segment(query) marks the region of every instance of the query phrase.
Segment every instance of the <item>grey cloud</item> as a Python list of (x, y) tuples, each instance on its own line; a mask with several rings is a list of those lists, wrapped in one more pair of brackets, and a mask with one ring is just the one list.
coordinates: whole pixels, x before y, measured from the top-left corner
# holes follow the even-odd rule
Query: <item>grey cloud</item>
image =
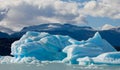
[(0, 20), (1, 22), (2, 18), (3, 20), (8, 11), (5, 9), (0, 9)]
[(8, 28), (7, 28), (0, 26), (0, 31), (3, 32), (10, 34), (14, 33), (14, 31)]
[(5, 18), (3, 14), (0, 14), (0, 20), (1, 18), (0, 26), (3, 26), (14, 30), (17, 31), (21, 29), (26, 26), (37, 25), (43, 23), (56, 23), (54, 22), (61, 23), (70, 23), (79, 25), (79, 24), (83, 23), (87, 23), (86, 18), (87, 16), (100, 17), (106, 17), (114, 19), (120, 19), (120, 10), (116, 7), (119, 7), (120, 6), (119, 1), (120, 3), (120, 0), (88, 0), (84, 2), (81, 0), (80, 1), (80, 2), (67, 1), (57, 0), (29, 0), (11, 1), (11, 3), (8, 2), (10, 1), (4, 0), (3, 3), (0, 3), (0, 9), (3, 8), (9, 8), (9, 9), (8, 13), (5, 14)]
[(87, 15), (95, 17), (106, 17), (114, 19), (120, 19), (120, 9), (117, 8), (120, 6), (120, 0), (95, 0), (97, 1), (92, 0), (87, 2), (86, 2), (84, 6), (85, 7), (81, 9), (81, 14)]
[[(10, 9), (6, 15), (6, 18), (3, 19), (0, 25), (2, 26), (16, 30), (16, 31), (21, 29), (22, 28), (26, 26), (35, 25), (37, 25), (41, 23), (53, 23), (57, 22), (62, 23), (70, 23), (74, 22), (75, 23), (73, 24), (78, 23), (83, 23), (85, 19), (83, 20), (79, 20), (79, 22), (78, 21), (78, 19), (76, 22), (76, 17), (77, 19), (80, 15), (78, 11), (77, 12), (78, 6), (77, 8), (76, 3), (62, 2), (64, 1), (56, 0), (52, 0), (55, 1), (51, 3), (51, 2), (44, 5), (41, 4), (35, 4), (35, 5), (31, 3), (25, 2), (19, 3), (19, 4), (15, 6), (11, 6)], [(40, 0), (39, 2), (41, 2)], [(43, 3), (44, 4), (44, 0)]]

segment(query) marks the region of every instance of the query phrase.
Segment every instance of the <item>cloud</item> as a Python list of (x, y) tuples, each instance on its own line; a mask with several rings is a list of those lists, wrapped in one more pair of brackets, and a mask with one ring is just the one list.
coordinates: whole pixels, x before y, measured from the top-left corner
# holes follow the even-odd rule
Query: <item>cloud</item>
[(94, 1), (96, 0), (93, 0), (89, 1), (85, 3), (83, 8), (81, 10), (81, 14), (87, 15), (95, 17), (107, 17), (113, 19), (120, 19), (120, 9), (118, 8), (120, 5), (120, 0), (98, 0)]
[(73, 0), (11, 0), (0, 0), (0, 26), (2, 26), (8, 28), (9, 28), (15, 31), (19, 31), (21, 29), (26, 26), (37, 25), (41, 24), (42, 23), (69, 23), (77, 25), (80, 25), (82, 23), (87, 23), (87, 19), (86, 21), (87, 16), (98, 17), (107, 17), (113, 19), (120, 19), (120, 9), (117, 8), (120, 6), (120, 0), (88, 0), (84, 1), (80, 0), (75, 1)]
[(101, 29), (102, 30), (108, 30), (113, 28), (117, 28), (116, 27), (109, 24), (105, 24)]
[[(57, 23), (55, 22), (60, 23), (74, 23), (72, 24), (78, 23), (76, 24), (81, 23), (86, 23), (85, 16), (81, 15), (78, 10), (80, 5), (75, 2), (67, 2), (59, 0), (33, 0), (35, 1), (31, 0), (21, 0), (21, 2), (19, 2), (15, 0), (16, 1), (12, 1), (14, 2), (10, 4), (11, 3), (6, 3), (6, 1), (4, 2), (5, 1), (1, 1), (6, 4), (2, 6), (5, 7), (9, 7), (9, 9), (8, 13), (7, 13), (5, 18), (0, 22), (0, 25), (8, 28), (14, 29), (15, 31), (19, 30), (24, 27), (27, 26), (33, 25), (37, 25), (41, 23)], [(14, 5), (11, 5), (12, 4)]]
[(10, 34), (14, 33), (14, 31), (8, 28), (7, 28), (0, 26), (0, 31), (3, 32)]
[(0, 22), (3, 18), (4, 19), (5, 16), (7, 12), (7, 10), (3, 9), (1, 9), (0, 12)]

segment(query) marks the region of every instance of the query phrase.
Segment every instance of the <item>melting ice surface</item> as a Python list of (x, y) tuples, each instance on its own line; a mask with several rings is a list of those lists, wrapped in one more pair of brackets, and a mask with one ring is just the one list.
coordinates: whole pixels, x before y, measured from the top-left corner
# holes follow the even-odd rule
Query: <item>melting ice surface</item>
[(119, 65), (120, 63), (120, 52), (117, 52), (106, 40), (102, 39), (102, 38), (98, 32), (91, 38), (85, 41), (79, 41), (75, 40), (68, 36), (56, 35), (52, 35), (47, 33), (31, 32), (32, 31), (28, 32), (24, 35), (21, 38), (21, 39), (13, 43), (11, 47), (11, 54), (15, 57), (7, 57), (9, 56), (4, 57), (0, 57), (0, 63), (20, 63), (35, 64), (51, 62), (52, 63), (63, 63), (74, 64), (85, 65), (98, 64), (102, 64), (115, 65), (115, 64)]

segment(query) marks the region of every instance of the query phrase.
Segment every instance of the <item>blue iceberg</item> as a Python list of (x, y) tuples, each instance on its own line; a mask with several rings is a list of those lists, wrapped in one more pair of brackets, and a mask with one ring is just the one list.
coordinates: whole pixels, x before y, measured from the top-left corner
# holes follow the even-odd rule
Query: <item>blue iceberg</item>
[(62, 53), (62, 49), (66, 47), (66, 46), (72, 44), (69, 42), (69, 38), (70, 40), (71, 38), (67, 36), (55, 35), (51, 35), (47, 33), (31, 32), (32, 31), (28, 32), (24, 35), (23, 35), (21, 39), (13, 43), (11, 49), (11, 54), (15, 56), (17, 59), (17, 57), (21, 58), (26, 57), (34, 57), (40, 60), (50, 60), (48, 61), (57, 60), (61, 60), (66, 57), (66, 55), (63, 51)]
[[(102, 38), (98, 32), (91, 38), (85, 41), (84, 40), (80, 41), (75, 40), (68, 36), (56, 35), (52, 35), (47, 33), (41, 32), (43, 33), (30, 31), (28, 32), (22, 36), (20, 40), (14, 42), (11, 47), (11, 55), (14, 55), (15, 58), (21, 60), (28, 58), (34, 58), (41, 61), (52, 61), (59, 60), (66, 63), (77, 64), (83, 64), (87, 65), (93, 63), (94, 64), (100, 63), (98, 58), (102, 58), (100, 59), (103, 60), (109, 57), (113, 59), (119, 59), (120, 55), (119, 54), (107, 41), (103, 39)], [(118, 53), (113, 54), (109, 53), (110, 52), (116, 52)], [(108, 54), (104, 54), (105, 53), (106, 53)], [(101, 62), (102, 63), (105, 61)], [(104, 55), (104, 57), (102, 56)], [(107, 59), (106, 61), (108, 61)]]
[(116, 51), (106, 40), (102, 39), (102, 38), (98, 32), (92, 37), (94, 38), (90, 38), (86, 41), (78, 41), (72, 40), (70, 41), (74, 44), (68, 46), (63, 49), (63, 52), (67, 53), (67, 57), (62, 61), (65, 62), (73, 64), (78, 64), (77, 58), (78, 59), (79, 58), (83, 58), (87, 56), (90, 57), (95, 57), (103, 53), (108, 52), (115, 52)]

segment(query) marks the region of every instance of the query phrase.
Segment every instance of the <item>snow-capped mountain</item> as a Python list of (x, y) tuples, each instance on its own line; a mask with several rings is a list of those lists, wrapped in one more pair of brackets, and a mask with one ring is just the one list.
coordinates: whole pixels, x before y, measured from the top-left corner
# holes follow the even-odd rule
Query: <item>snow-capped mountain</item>
[(101, 30), (109, 30), (113, 28), (117, 28), (116, 27), (109, 24), (106, 24), (102, 26)]
[(113, 26), (109, 24), (105, 24), (102, 28), (101, 26), (101, 30), (113, 30), (120, 31), (120, 26)]
[[(81, 27), (69, 24), (63, 24), (53, 23), (51, 24), (44, 24), (32, 26), (23, 28), (21, 31), (23, 32), (30, 31), (28, 30), (33, 31), (48, 31), (52, 30), (50, 31), (56, 30), (60, 31), (64, 30), (76, 30), (89, 29), (87, 30), (92, 29), (91, 27), (83, 26)], [(68, 29), (68, 28), (69, 28), (70, 29)]]
[(10, 34), (14, 33), (14, 31), (8, 28), (0, 26), (0, 31), (6, 33)]
[[(17, 32), (11, 35), (13, 37), (20, 37), (28, 31), (33, 31), (42, 32), (46, 32), (52, 34), (56, 34), (60, 35), (58, 34), (63, 35), (68, 35), (72, 36), (70, 35), (75, 34), (74, 37), (72, 35), (73, 39), (75, 37), (79, 37), (77, 36), (81, 33), (79, 32), (83, 32), (80, 34), (84, 34), (84, 30), (88, 32), (86, 33), (89, 33), (89, 31), (95, 31), (90, 27), (86, 26), (82, 26), (82, 27), (69, 24), (62, 24), (55, 23), (51, 24), (44, 24), (27, 27), (25, 27), (19, 32)], [(86, 37), (85, 39), (87, 39)]]

